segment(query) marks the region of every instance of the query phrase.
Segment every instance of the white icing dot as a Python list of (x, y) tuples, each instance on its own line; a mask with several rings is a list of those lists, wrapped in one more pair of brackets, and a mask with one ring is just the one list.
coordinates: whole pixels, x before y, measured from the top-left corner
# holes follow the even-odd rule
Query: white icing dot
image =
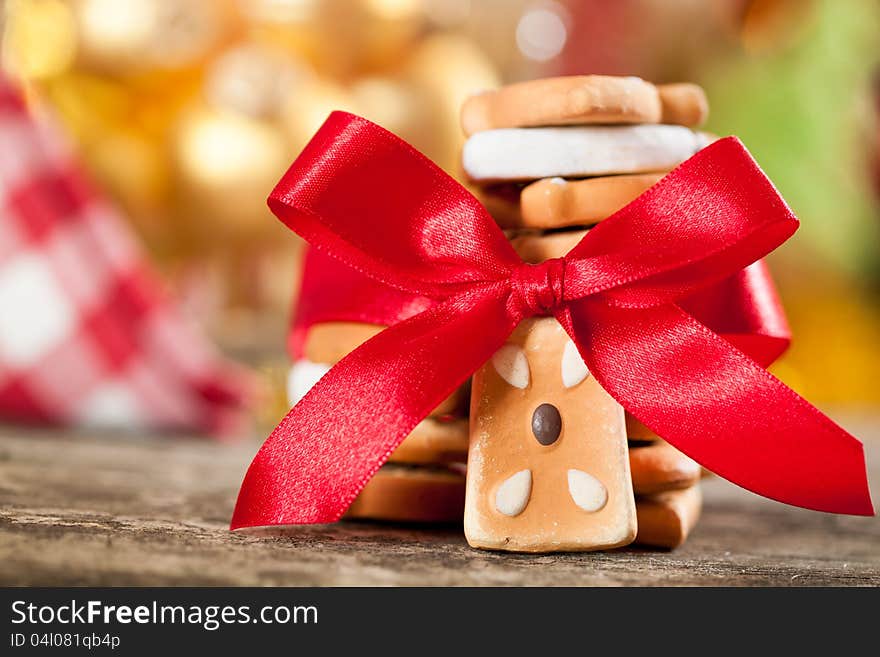
[(576, 505), (583, 510), (589, 512), (595, 512), (604, 507), (607, 502), (608, 495), (605, 486), (593, 476), (580, 470), (570, 469), (567, 473), (569, 492)]
[(528, 361), (524, 352), (519, 346), (511, 344), (505, 344), (492, 356), (492, 364), (498, 374), (509, 384), (520, 389), (524, 389), (529, 385), (530, 377)]
[(495, 501), (495, 507), (501, 513), (508, 516), (515, 516), (520, 514), (525, 508), (529, 500), (531, 488), (531, 470), (525, 469), (511, 476), (503, 482), (496, 492)]
[(578, 384), (582, 381), (590, 374), (588, 369), (572, 340), (568, 340), (565, 345), (563, 352), (561, 364), (561, 372), (563, 385), (568, 389)]

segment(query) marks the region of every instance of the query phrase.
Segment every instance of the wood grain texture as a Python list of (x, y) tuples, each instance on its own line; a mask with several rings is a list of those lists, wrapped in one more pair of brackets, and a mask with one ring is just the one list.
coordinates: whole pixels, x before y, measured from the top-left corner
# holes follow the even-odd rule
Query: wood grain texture
[[(685, 546), (671, 552), (625, 549), (604, 553), (534, 556), (477, 551), (467, 547), (460, 528), (421, 528), (350, 522), (333, 525), (299, 527), (254, 537), (226, 531), (240, 478), (259, 444), (224, 445), (200, 441), (137, 436), (71, 434), (0, 427), (0, 585), (710, 585), (880, 585), (880, 522), (875, 518), (840, 517), (788, 507), (754, 496), (715, 477), (706, 481), (704, 515)], [(866, 440), (875, 500), (880, 482), (880, 422), (875, 414), (846, 420), (849, 429)]]

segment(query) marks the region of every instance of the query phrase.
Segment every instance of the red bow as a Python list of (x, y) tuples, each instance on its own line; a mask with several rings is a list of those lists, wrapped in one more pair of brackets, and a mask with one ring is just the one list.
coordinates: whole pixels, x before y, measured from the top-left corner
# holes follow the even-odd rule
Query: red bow
[[(334, 258), (314, 249), (306, 249), (295, 313), (288, 338), (288, 351), (294, 360), (302, 359), (305, 339), (310, 327), (316, 323), (345, 321), (385, 326), (393, 325), (436, 305), (437, 300), (390, 287), (351, 268)], [(791, 334), (769, 270), (763, 260), (759, 260), (720, 282), (709, 286), (679, 301), (679, 306), (763, 366), (769, 366), (789, 347)]]
[(535, 266), (523, 263), (477, 199), (402, 140), (364, 119), (337, 111), (331, 115), (268, 198), (271, 210), (313, 246), (389, 286), (432, 300), (426, 309), (378, 334), (335, 365), (280, 423), (257, 454), (243, 481), (231, 527), (332, 522), (338, 520), (374, 473), (419, 421), (493, 355), (523, 318), (553, 314), (573, 339), (593, 376), (632, 415), (708, 469), (748, 489), (777, 500), (817, 510), (872, 515), (862, 444), (767, 372), (759, 364), (686, 312), (678, 302), (731, 276), (779, 246), (797, 229), (797, 220), (738, 140), (727, 137), (699, 152), (626, 207), (594, 227), (568, 255)]

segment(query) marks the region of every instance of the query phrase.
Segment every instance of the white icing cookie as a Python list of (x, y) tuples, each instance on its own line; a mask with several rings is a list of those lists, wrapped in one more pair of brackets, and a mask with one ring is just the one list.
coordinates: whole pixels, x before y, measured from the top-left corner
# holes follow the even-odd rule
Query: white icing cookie
[(316, 363), (306, 359), (301, 359), (293, 364), (288, 373), (287, 386), (288, 401), (291, 406), (296, 405), (332, 366), (326, 363)]
[(551, 177), (580, 177), (660, 171), (672, 169), (711, 142), (711, 137), (677, 125), (634, 125), (630, 126), (590, 126), (500, 129), (476, 133), (465, 143), (462, 155), (463, 168), (468, 177), (475, 182), (520, 181)]

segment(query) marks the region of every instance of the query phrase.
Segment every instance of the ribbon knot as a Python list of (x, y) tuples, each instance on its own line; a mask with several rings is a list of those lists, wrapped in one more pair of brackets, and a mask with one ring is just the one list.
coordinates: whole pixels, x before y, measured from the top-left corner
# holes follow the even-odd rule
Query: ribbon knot
[(560, 257), (547, 260), (538, 264), (524, 263), (513, 270), (511, 276), (511, 298), (514, 303), (517, 314), (524, 317), (538, 315), (553, 315), (560, 307), (564, 300), (565, 259)]
[[(742, 274), (796, 231), (798, 221), (739, 141), (733, 138), (719, 140), (687, 160), (638, 198), (591, 229), (565, 257), (526, 266), (478, 199), (403, 141), (361, 117), (333, 112), (275, 189), (268, 202), (275, 214), (316, 248), (393, 292), (393, 299), (412, 311), (388, 318), (389, 326), (338, 362), (283, 419), (255, 457), (243, 483), (231, 526), (236, 527), (337, 521), (364, 486), (413, 428), (500, 349), (524, 316), (552, 314), (568, 334), (598, 384), (637, 419), (709, 470), (753, 491), (778, 500), (818, 510), (872, 515), (862, 444), (764, 369), (770, 361), (766, 336), (741, 330), (725, 297), (703, 298), (728, 318), (723, 327), (706, 325), (693, 310), (693, 295), (705, 295), (709, 286)], [(591, 426), (572, 426), (572, 440), (589, 442)], [(365, 291), (355, 287), (339, 291), (352, 298)]]

